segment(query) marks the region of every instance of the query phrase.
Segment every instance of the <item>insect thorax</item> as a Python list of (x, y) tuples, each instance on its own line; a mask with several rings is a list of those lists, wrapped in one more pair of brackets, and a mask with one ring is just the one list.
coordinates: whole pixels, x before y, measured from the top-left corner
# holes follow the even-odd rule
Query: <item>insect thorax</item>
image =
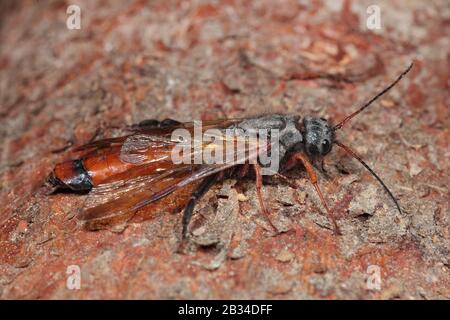
[(299, 128), (300, 126), (300, 116), (294, 115), (273, 114), (252, 118), (246, 119), (239, 123), (232, 126), (233, 129), (242, 129), (246, 134), (254, 132), (255, 133), (262, 129), (270, 132), (275, 129), (277, 131), (279, 139), (279, 156), (281, 161), (288, 152), (297, 151), (303, 149), (303, 136)]

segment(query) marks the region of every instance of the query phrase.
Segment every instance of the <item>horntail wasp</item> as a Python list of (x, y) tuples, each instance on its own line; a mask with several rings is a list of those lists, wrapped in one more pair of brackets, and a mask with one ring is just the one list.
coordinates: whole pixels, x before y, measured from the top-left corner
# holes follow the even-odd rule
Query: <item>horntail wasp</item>
[[(176, 194), (184, 192), (184, 201), (178, 209), (184, 208), (182, 219), (182, 243), (186, 236), (195, 205), (214, 183), (222, 179), (246, 177), (252, 168), (255, 172), (257, 195), (262, 212), (268, 214), (262, 195), (262, 184), (261, 165), (258, 160), (258, 153), (260, 149), (247, 140), (250, 149), (242, 156), (247, 161), (216, 164), (175, 164), (171, 158), (171, 150), (180, 142), (173, 139), (171, 134), (175, 129), (182, 128), (193, 132), (194, 122), (183, 123), (169, 119), (161, 121), (146, 120), (129, 128), (130, 134), (124, 136), (95, 141), (75, 149), (83, 152), (81, 158), (57, 164), (47, 181), (53, 189), (67, 189), (87, 192), (98, 200), (89, 202), (79, 217), (89, 229), (100, 229), (113, 223), (130, 221), (139, 209), (157, 204), (169, 197), (179, 199)], [(361, 107), (334, 126), (329, 122), (322, 118), (289, 114), (271, 114), (251, 118), (204, 121), (201, 130), (214, 129), (238, 129), (240, 133), (258, 129), (279, 129), (279, 153), (281, 170), (288, 170), (301, 163), (306, 171), (334, 228), (335, 233), (339, 234), (340, 230), (332, 213), (327, 205), (319, 186), (313, 163), (327, 155), (332, 149), (332, 145), (337, 145), (363, 165), (378, 181), (392, 200), (401, 214), (401, 208), (392, 193), (381, 179), (353, 150), (336, 139), (336, 134), (345, 124), (364, 110), (398, 83), (412, 69), (413, 63), (399, 75), (397, 79), (377, 94)], [(200, 144), (201, 148), (215, 148), (224, 141), (216, 141)], [(236, 141), (242, 138), (238, 134), (232, 138)], [(278, 177), (288, 178), (277, 172)]]

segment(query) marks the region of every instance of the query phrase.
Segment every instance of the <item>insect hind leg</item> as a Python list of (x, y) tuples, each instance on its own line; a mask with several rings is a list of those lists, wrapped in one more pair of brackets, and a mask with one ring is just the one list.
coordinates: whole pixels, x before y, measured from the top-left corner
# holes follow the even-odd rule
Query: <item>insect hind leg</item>
[(188, 227), (190, 221), (192, 217), (195, 206), (201, 198), (211, 187), (217, 180), (218, 174), (214, 174), (202, 180), (202, 181), (198, 186), (193, 192), (183, 212), (182, 223), (182, 236), (181, 243), (177, 251), (180, 251), (181, 247), (185, 240), (187, 235)]
[(166, 127), (173, 126), (181, 124), (182, 123), (178, 121), (173, 119), (167, 118), (161, 121), (159, 126), (162, 127)]
[(156, 119), (147, 119), (142, 121), (137, 124), (138, 127), (143, 127), (147, 128), (154, 127), (158, 127), (160, 123), (160, 121)]
[(167, 118), (161, 121), (160, 121), (156, 119), (147, 119), (140, 122), (136, 125), (140, 128), (160, 128), (178, 125), (182, 123), (178, 121), (173, 119)]

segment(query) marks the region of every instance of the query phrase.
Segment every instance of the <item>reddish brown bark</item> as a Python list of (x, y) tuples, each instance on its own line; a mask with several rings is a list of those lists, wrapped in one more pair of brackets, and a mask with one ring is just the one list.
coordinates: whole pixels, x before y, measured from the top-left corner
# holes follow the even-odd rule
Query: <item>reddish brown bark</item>
[[(441, 14), (448, 9), (448, 2), (380, 2), (382, 29), (375, 33), (365, 28), (366, 8), (375, 1), (346, 1), (344, 6), (335, 6), (336, 1), (316, 1), (302, 5), (297, 1), (223, 1), (218, 4), (194, 4), (167, 0), (157, 1), (114, 2), (104, 6), (92, 1), (80, 1), (82, 30), (66, 29), (66, 2), (2, 1), (0, 39), (0, 284), (0, 298), (338, 298), (449, 298), (448, 174), (449, 170), (449, 45), (448, 22)], [(385, 180), (399, 200), (404, 212), (400, 214), (375, 180), (337, 148), (326, 160), (327, 174), (320, 174), (321, 189), (337, 218), (343, 236), (335, 236), (317, 196), (301, 168), (290, 173), (303, 188), (297, 189), (274, 177), (263, 188), (278, 235), (259, 211), (254, 181), (229, 181), (218, 185), (200, 202), (190, 229), (193, 234), (184, 255), (175, 253), (180, 227), (181, 214), (167, 213), (114, 231), (85, 231), (75, 221), (85, 197), (68, 193), (46, 196), (40, 185), (56, 163), (74, 157), (69, 148), (102, 137), (119, 134), (117, 127), (150, 118), (185, 120), (248, 116), (268, 112), (291, 112), (321, 116), (339, 121), (395, 77), (414, 59), (414, 70), (382, 99), (339, 132), (340, 140), (352, 146)], [(66, 289), (67, 269), (71, 264), (81, 267), (81, 290)], [(368, 290), (366, 285), (371, 265), (381, 268), (381, 290)], [(142, 218), (155, 213), (142, 211)]]

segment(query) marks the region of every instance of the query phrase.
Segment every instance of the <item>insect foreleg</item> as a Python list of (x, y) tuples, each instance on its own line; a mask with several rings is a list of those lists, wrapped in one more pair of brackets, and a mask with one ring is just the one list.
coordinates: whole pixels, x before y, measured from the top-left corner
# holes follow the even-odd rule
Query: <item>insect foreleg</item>
[(325, 160), (323, 159), (321, 159), (320, 163), (320, 167), (323, 173), (327, 174), (328, 173), (325, 167)]

